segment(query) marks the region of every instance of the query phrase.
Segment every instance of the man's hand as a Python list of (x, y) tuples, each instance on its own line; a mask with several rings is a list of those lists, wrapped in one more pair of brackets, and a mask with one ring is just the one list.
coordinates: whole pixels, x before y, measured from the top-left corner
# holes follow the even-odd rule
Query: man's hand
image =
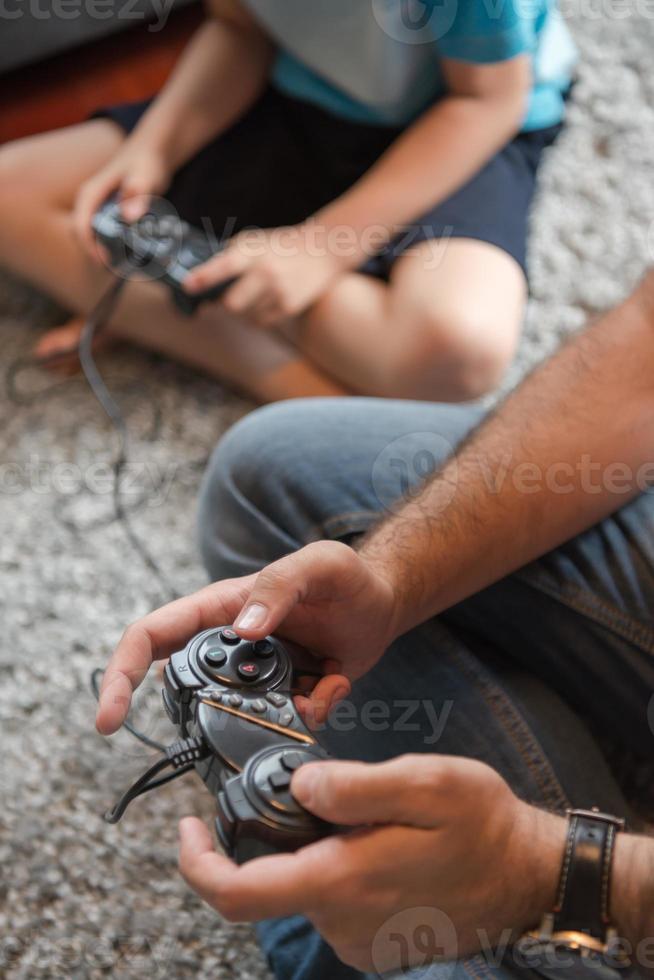
[[(452, 925), (434, 938), (439, 958), (452, 959), (477, 952), (485, 942), (492, 944), (537, 925), (542, 915), (554, 905), (566, 834), (565, 821), (520, 802), (498, 774), (480, 762), (445, 757), (406, 756), (378, 765), (336, 762), (309, 764), (295, 773), (291, 792), (314, 814), (342, 825), (367, 828), (325, 839), (294, 854), (260, 858), (239, 868), (215, 851), (211, 836), (201, 821), (191, 817), (181, 822), (180, 868), (187, 881), (204, 899), (230, 921), (250, 921), (295, 914), (306, 915), (343, 961), (362, 971), (398, 969), (403, 945), (412, 965), (428, 963), (423, 944), (414, 942), (414, 935), (425, 925), (424, 908), (436, 910), (438, 920)], [(406, 943), (383, 932), (385, 923), (401, 912)]]
[(236, 236), (225, 250), (188, 275), (183, 286), (191, 293), (202, 291), (225, 280), (238, 277), (238, 281), (227, 290), (221, 301), (229, 312), (242, 316), (261, 327), (272, 327), (300, 314), (321, 297), (346, 266), (326, 248), (312, 251), (308, 247), (306, 230), (302, 225), (265, 231), (247, 231)]
[(295, 699), (299, 710), (321, 724), (332, 703), (349, 693), (348, 681), (338, 675), (341, 668), (350, 679), (360, 676), (376, 663), (396, 635), (394, 593), (387, 581), (345, 544), (324, 541), (312, 544), (274, 563), (258, 574), (216, 583), (191, 596), (168, 604), (127, 628), (104, 674), (96, 725), (101, 733), (110, 735), (120, 727), (128, 712), (132, 694), (145, 676), (152, 662), (183, 648), (195, 634), (214, 626), (233, 622), (240, 636), (255, 641), (273, 632), (302, 646), (322, 662), (326, 676), (312, 692), (310, 705), (304, 697)]
[(168, 163), (160, 153), (128, 140), (119, 151), (101, 170), (82, 185), (78, 193), (74, 210), (74, 226), (79, 240), (89, 255), (97, 261), (100, 254), (91, 226), (93, 215), (111, 194), (118, 193), (123, 215), (128, 222), (137, 221), (147, 210), (152, 195), (164, 194), (172, 178), (172, 172)]

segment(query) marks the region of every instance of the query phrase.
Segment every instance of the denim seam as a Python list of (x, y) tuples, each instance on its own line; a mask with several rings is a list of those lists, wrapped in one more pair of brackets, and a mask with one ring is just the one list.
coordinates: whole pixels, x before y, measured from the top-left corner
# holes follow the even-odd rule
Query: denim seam
[(335, 539), (355, 533), (360, 533), (366, 530), (380, 518), (380, 512), (372, 510), (362, 510), (335, 515), (327, 519), (322, 526), (323, 535), (319, 533), (318, 537), (327, 537), (331, 539)]
[(449, 651), (450, 657), (456, 661), (478, 687), (490, 709), (517, 749), (541, 794), (543, 804), (553, 809), (561, 811), (569, 807), (570, 803), (560, 782), (540, 742), (531, 729), (523, 714), (512, 702), (498, 681), (477, 663), (473, 666), (470, 655), (460, 649)]
[(531, 566), (515, 573), (517, 578), (533, 589), (547, 595), (614, 633), (628, 642), (632, 643), (648, 654), (654, 655), (654, 630), (630, 616), (611, 603), (592, 593), (578, 589), (563, 590), (539, 580), (534, 569)]

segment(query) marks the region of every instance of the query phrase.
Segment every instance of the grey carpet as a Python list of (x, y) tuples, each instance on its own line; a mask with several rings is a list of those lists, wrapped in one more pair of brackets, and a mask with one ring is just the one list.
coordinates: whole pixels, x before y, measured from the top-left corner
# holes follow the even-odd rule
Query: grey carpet
[[(111, 459), (110, 429), (82, 383), (71, 382), (36, 406), (16, 410), (1, 391), (0, 607), (2, 624), (0, 706), (2, 741), (0, 759), (0, 974), (14, 980), (29, 978), (263, 978), (267, 973), (248, 928), (225, 926), (188, 891), (176, 872), (176, 821), (187, 812), (212, 816), (208, 796), (195, 783), (178, 784), (136, 804), (119, 828), (105, 826), (100, 815), (121, 788), (143, 767), (147, 755), (123, 733), (108, 743), (93, 732), (93, 703), (88, 690), (89, 669), (104, 663), (123, 626), (159, 602), (159, 591), (115, 525), (78, 534), (62, 524), (61, 517), (81, 523), (99, 519), (111, 508), (104, 481), (91, 463)], [(654, 245), (654, 76), (651, 71), (654, 19), (636, 15), (636, 0), (614, 7), (629, 16), (611, 17), (611, 4), (577, 4), (571, 22), (583, 52), (568, 130), (547, 161), (535, 214), (532, 247), (533, 293), (526, 332), (510, 384), (587, 318), (623, 296), (651, 258)], [(177, 478), (136, 514), (137, 525), (180, 590), (190, 590), (204, 582), (194, 540), (194, 503), (200, 472), (187, 464), (204, 456), (224, 429), (248, 407), (211, 382), (147, 356), (132, 352), (103, 358), (103, 368), (127, 410), (134, 437), (137, 488), (146, 489), (163, 474)], [(3, 366), (30, 349), (39, 329), (55, 314), (46, 302), (6, 280), (0, 286), (0, 344)], [(151, 683), (137, 699), (137, 719), (147, 730), (164, 732), (157, 686)], [(151, 437), (158, 410), (162, 426), (154, 442)], [(95, 481), (96, 494), (78, 492)]]

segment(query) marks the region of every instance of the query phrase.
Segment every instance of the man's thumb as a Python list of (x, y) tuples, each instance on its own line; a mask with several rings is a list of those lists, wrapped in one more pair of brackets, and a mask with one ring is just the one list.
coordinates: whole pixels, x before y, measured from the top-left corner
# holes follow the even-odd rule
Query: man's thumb
[(357, 561), (351, 549), (339, 543), (323, 541), (312, 544), (271, 564), (259, 573), (247, 601), (235, 621), (234, 627), (249, 639), (256, 639), (276, 630), (293, 608), (315, 594), (323, 596), (336, 591), (336, 583), (342, 582), (347, 572), (349, 564)]
[[(371, 764), (339, 761), (309, 764), (300, 768), (293, 777), (292, 792), (297, 801), (312, 813), (330, 822), (351, 826), (378, 824), (400, 824), (423, 827), (434, 827), (434, 813), (438, 781), (435, 773), (433, 788), (423, 772), (420, 781), (423, 785), (419, 791), (410, 761), (413, 757), (406, 756), (387, 763)], [(431, 760), (419, 760), (429, 768)]]

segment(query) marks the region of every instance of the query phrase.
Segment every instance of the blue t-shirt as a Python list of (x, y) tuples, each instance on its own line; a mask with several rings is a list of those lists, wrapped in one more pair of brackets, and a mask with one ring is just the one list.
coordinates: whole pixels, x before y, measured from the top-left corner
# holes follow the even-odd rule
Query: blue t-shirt
[(526, 53), (531, 57), (533, 82), (523, 126), (524, 131), (542, 128), (560, 123), (564, 113), (563, 95), (569, 86), (576, 57), (575, 47), (553, 0), (243, 0), (279, 47), (272, 79), (279, 89), (296, 98), (310, 101), (333, 113), (355, 121), (394, 126), (406, 125), (447, 92), (440, 67), (441, 57), (477, 64), (500, 62)]

